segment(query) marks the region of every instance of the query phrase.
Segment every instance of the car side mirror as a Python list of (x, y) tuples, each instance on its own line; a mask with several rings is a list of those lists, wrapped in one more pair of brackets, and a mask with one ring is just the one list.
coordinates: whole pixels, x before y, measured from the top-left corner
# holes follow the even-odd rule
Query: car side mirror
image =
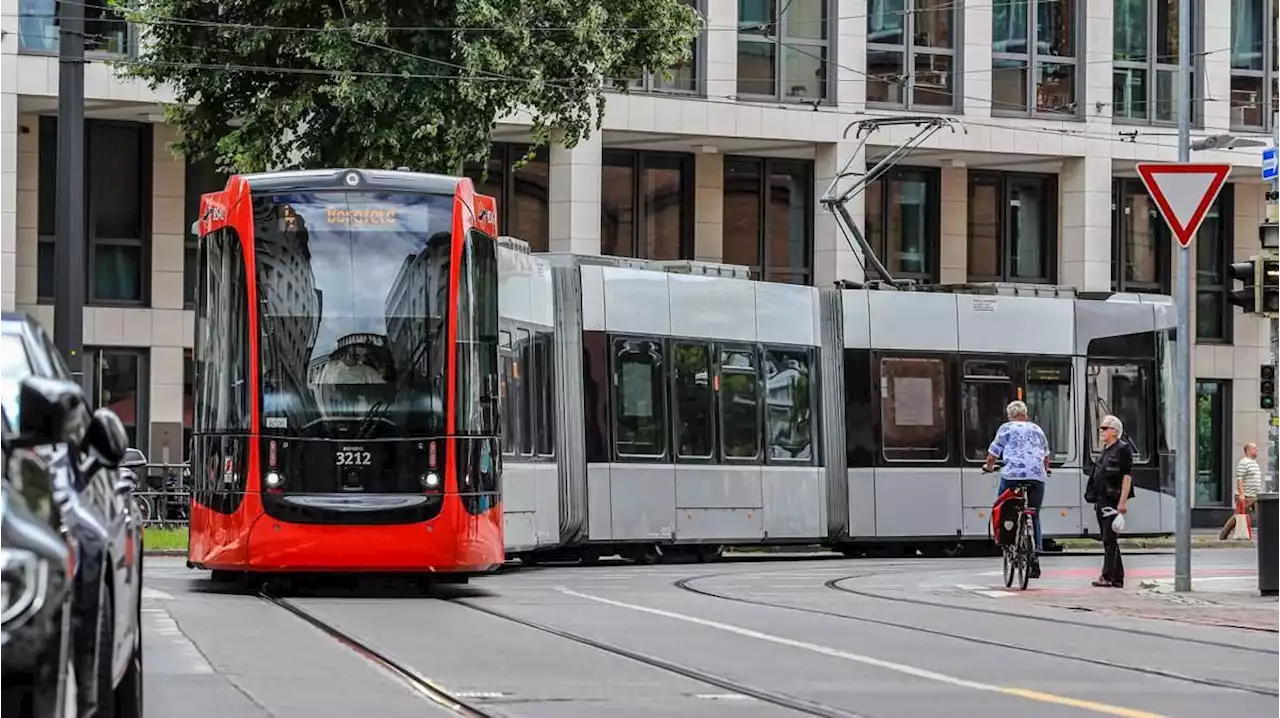
[(133, 447), (127, 448), (119, 465), (124, 468), (135, 469), (146, 467), (147, 463), (147, 458), (141, 450)]
[(83, 393), (79, 385), (71, 381), (45, 377), (29, 376), (20, 381), (19, 402), (20, 410), (18, 443), (26, 445), (52, 444), (66, 442), (78, 447), (89, 430), (92, 422)]
[(93, 413), (92, 421), (85, 436), (85, 444), (93, 453), (95, 466), (85, 472), (89, 474), (99, 468), (115, 468), (120, 466), (125, 457), (128, 444), (128, 437), (121, 421), (113, 411), (101, 407)]

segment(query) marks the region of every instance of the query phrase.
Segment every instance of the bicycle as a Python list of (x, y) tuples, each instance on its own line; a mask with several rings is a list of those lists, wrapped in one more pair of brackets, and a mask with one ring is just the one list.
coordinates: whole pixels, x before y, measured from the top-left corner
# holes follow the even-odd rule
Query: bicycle
[[(1015, 521), (1013, 542), (1002, 545), (1003, 563), (1003, 576), (1006, 587), (1012, 587), (1016, 577), (1020, 590), (1026, 590), (1030, 580), (1031, 566), (1037, 562), (1037, 555), (1034, 530), (1034, 523), (1037, 511), (1028, 501), (1028, 489), (1033, 482), (1029, 480), (1015, 480), (1010, 483), (1015, 496), (1010, 500), (1019, 502), (1020, 508)], [(982, 469), (984, 474), (994, 473), (997, 469), (987, 470), (985, 465)], [(1007, 525), (1009, 518), (1001, 516), (1001, 524)]]

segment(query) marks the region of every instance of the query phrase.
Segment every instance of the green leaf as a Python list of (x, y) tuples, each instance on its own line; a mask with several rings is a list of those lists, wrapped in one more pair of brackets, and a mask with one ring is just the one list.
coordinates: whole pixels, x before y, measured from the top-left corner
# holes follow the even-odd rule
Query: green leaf
[(466, 161), (484, 162), (495, 121), (522, 109), (531, 113), (535, 146), (546, 144), (553, 129), (569, 148), (601, 127), (609, 79), (658, 72), (690, 59), (691, 48), (703, 25), (696, 11), (682, 0), (455, 0), (390, 2), (383, 0), (224, 0), (215, 4), (193, 0), (136, 0), (117, 7), (149, 33), (148, 41), (136, 58), (122, 62), (120, 72), (156, 87), (168, 85), (181, 105), (169, 109), (166, 116), (184, 132), (174, 149), (192, 158), (213, 158), (222, 168), (242, 172), (304, 167), (408, 168), (455, 174)]

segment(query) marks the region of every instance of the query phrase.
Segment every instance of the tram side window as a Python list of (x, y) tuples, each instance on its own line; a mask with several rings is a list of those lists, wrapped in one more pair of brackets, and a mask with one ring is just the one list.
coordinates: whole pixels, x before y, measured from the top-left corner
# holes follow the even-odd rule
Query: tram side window
[(1043, 429), (1049, 444), (1052, 461), (1064, 461), (1071, 456), (1071, 418), (1072, 414), (1071, 399), (1071, 365), (1069, 361), (1028, 361), (1026, 368), (1026, 394), (1025, 401), (1028, 406), (1029, 418)]
[(534, 430), (536, 434), (536, 450), (540, 456), (552, 456), (556, 453), (554, 448), (555, 426), (554, 408), (555, 404), (553, 361), (553, 338), (551, 334), (539, 331), (534, 337), (534, 351), (535, 355), (534, 374), (530, 379), (537, 384), (538, 400), (535, 404)]
[(676, 342), (672, 346), (672, 373), (674, 388), (673, 422), (675, 426), (675, 446), (677, 459), (711, 459), (714, 455), (714, 405), (712, 353), (708, 345)]
[(880, 396), (884, 459), (893, 462), (921, 461), (936, 462), (945, 461), (951, 453), (946, 422), (946, 364), (942, 359), (927, 358), (885, 357), (880, 360)]
[(812, 381), (813, 357), (809, 350), (766, 348), (764, 355), (765, 417), (767, 457), (770, 461), (810, 461), (813, 457), (813, 385)]
[(1147, 463), (1151, 456), (1153, 426), (1150, 419), (1152, 403), (1154, 399), (1151, 370), (1147, 365), (1134, 362), (1090, 362), (1087, 369), (1086, 403), (1092, 455), (1096, 457), (1102, 448), (1099, 426), (1102, 418), (1109, 414), (1117, 416), (1124, 425), (1125, 436), (1133, 445), (1135, 463)]
[(198, 307), (199, 320), (198, 325), (197, 351), (200, 410), (197, 420), (197, 432), (246, 432), (250, 427), (249, 394), (249, 346), (247, 280), (242, 251), (236, 233), (228, 228), (214, 232), (204, 239), (201, 251), (205, 253), (207, 268), (203, 279), (204, 295)]
[(613, 404), (615, 416), (615, 449), (618, 457), (659, 458), (665, 456), (665, 391), (663, 358), (663, 348), (661, 342), (639, 339), (620, 339), (614, 341), (614, 389)]
[(760, 455), (759, 381), (756, 363), (756, 352), (751, 349), (723, 348), (720, 353), (720, 410), (722, 454), (726, 460), (754, 460)]
[(223, 231), (226, 238), (225, 244), (229, 267), (226, 298), (224, 304), (230, 313), (229, 332), (229, 345), (225, 355), (229, 358), (230, 389), (231, 399), (227, 416), (229, 429), (247, 432), (250, 428), (249, 351), (250, 339), (249, 328), (248, 283), (242, 248), (234, 231), (228, 228)]
[(845, 349), (844, 354), (844, 406), (847, 464), (849, 468), (868, 467), (873, 466), (877, 449), (874, 429), (872, 367), (870, 351), (863, 349)]
[(1007, 419), (1006, 409), (1014, 395), (1012, 375), (1008, 363), (1001, 361), (980, 361), (968, 360), (963, 362), (963, 385), (961, 391), (964, 451), (965, 459), (972, 462), (985, 461), (990, 444), (1000, 427)]
[(522, 428), (519, 432), (519, 454), (526, 456), (533, 455), (534, 432), (529, 420), (534, 391), (533, 370), (533, 356), (532, 337), (527, 329), (516, 329), (517, 340), (515, 347), (517, 381), (515, 395), (515, 406)]
[(504, 330), (499, 332), (499, 402), (503, 425), (503, 454), (510, 456), (514, 455), (519, 444), (519, 432), (522, 425), (514, 398), (518, 390), (518, 379), (515, 359), (513, 355), (512, 333)]

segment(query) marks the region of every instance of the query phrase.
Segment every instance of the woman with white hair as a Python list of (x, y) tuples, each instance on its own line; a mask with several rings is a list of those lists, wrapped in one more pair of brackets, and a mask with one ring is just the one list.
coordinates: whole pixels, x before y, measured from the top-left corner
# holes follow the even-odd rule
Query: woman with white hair
[(1107, 415), (1098, 423), (1103, 447), (1093, 466), (1085, 493), (1085, 500), (1095, 505), (1095, 513), (1101, 533), (1104, 550), (1104, 562), (1100, 577), (1091, 584), (1096, 587), (1124, 587), (1124, 570), (1118, 542), (1118, 536), (1112, 525), (1116, 517), (1127, 512), (1127, 500), (1133, 496), (1131, 473), (1133, 454), (1129, 443), (1121, 440), (1123, 433), (1123, 424), (1117, 416)]
[(1039, 514), (1045, 491), (1044, 485), (1050, 465), (1050, 453), (1046, 437), (1042, 429), (1028, 418), (1028, 407), (1022, 400), (1015, 400), (1006, 407), (1008, 421), (1001, 426), (988, 450), (985, 469), (991, 472), (997, 459), (1004, 458), (999, 485), (997, 489), (997, 497), (1015, 483), (1028, 483), (1027, 500), (1036, 511), (1034, 525), (1037, 559), (1029, 569), (1029, 576), (1036, 579), (1040, 574), (1038, 557), (1043, 551), (1042, 532)]

